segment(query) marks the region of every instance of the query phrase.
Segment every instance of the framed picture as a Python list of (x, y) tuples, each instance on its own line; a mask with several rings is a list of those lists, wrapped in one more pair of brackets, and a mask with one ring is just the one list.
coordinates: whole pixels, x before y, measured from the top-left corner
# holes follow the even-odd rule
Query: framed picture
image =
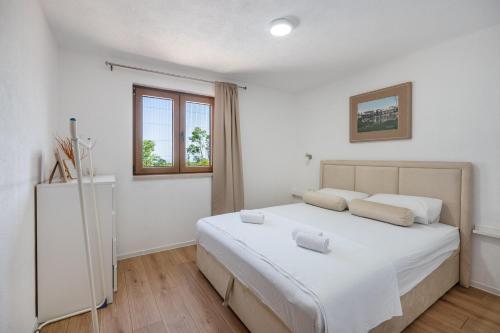
[(384, 140), (411, 139), (412, 82), (408, 82), (378, 90), (365, 93), (350, 97), (350, 142), (355, 142)]

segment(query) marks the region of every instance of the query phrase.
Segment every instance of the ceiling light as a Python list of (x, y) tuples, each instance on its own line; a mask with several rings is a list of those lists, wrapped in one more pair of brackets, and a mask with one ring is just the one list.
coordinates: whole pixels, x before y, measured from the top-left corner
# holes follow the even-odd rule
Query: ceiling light
[(277, 36), (279, 37), (287, 35), (292, 31), (293, 27), (292, 23), (287, 19), (283, 18), (273, 20), (270, 24), (270, 32), (273, 36)]

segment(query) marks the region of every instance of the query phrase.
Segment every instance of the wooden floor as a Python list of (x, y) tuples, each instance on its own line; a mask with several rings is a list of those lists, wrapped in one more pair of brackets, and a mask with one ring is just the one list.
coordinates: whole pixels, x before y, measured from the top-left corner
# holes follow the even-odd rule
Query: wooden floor
[[(195, 246), (141, 256), (120, 261), (118, 267), (118, 291), (115, 295), (114, 303), (99, 311), (101, 332), (159, 333), (196, 332), (249, 332), (230, 309), (221, 306), (222, 300), (204, 277), (197, 269), (195, 262)], [(408, 333), (471, 332), (483, 332), (487, 333), (500, 332), (500, 298), (473, 288), (467, 289), (456, 286), (404, 331)], [(90, 314), (77, 316), (46, 326), (41, 333), (91, 332)]]

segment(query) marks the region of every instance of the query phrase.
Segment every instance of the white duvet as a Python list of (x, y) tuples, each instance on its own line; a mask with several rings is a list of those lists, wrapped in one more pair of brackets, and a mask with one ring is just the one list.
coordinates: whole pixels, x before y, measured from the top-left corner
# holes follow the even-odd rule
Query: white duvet
[(348, 211), (342, 212), (337, 212), (305, 204), (295, 204), (270, 207), (262, 210), (279, 215), (320, 230), (334, 233), (340, 236), (354, 241), (376, 252), (393, 263), (396, 269), (398, 276), (400, 295), (404, 295), (438, 267), (443, 262), (459, 247), (460, 241), (458, 228), (440, 223), (434, 223), (429, 225), (415, 224), (410, 227), (400, 227), (389, 224), (351, 215)]
[(260, 225), (240, 223), (238, 213), (221, 215), (202, 219), (198, 222), (198, 242), (228, 268), (240, 281), (246, 285), (267, 305), (272, 309), (293, 332), (366, 332), (391, 317), (401, 315), (400, 294), (397, 277), (397, 272), (392, 262), (381, 254), (360, 243), (336, 233), (323, 230), (331, 239), (330, 252), (323, 254), (297, 247), (291, 236), (293, 229), (303, 224), (267, 208), (265, 224)]

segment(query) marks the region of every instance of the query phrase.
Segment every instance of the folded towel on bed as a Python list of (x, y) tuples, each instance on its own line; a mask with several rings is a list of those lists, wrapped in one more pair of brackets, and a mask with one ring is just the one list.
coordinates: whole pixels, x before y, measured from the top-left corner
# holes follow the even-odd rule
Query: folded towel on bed
[(240, 213), (241, 221), (247, 223), (261, 224), (264, 223), (265, 217), (265, 216), (262, 212), (253, 210), (241, 210)]
[(320, 236), (323, 236), (323, 232), (321, 230), (313, 229), (315, 228), (303, 227), (299, 227), (292, 230), (292, 239), (296, 241), (296, 237), (299, 232), (309, 233)]
[(327, 253), (330, 239), (324, 235), (320, 235), (314, 234), (307, 232), (298, 232), (296, 235), (296, 243), (298, 246), (322, 253)]

